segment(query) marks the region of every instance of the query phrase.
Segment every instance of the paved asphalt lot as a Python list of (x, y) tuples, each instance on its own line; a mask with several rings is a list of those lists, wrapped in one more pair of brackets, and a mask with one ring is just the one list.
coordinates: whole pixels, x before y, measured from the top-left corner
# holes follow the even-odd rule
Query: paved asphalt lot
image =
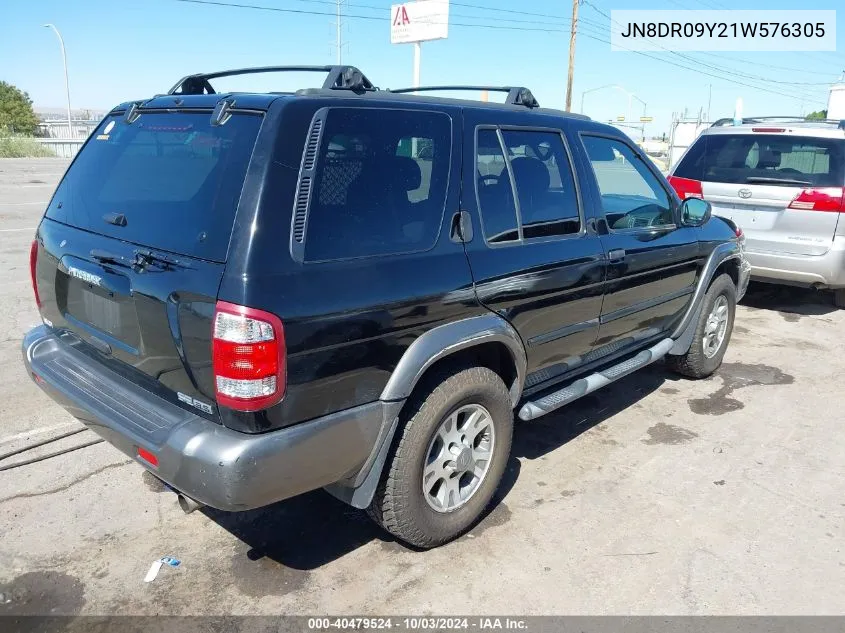
[[(261, 510), (238, 515), (211, 511), (182, 515), (171, 492), (164, 491), (135, 464), (105, 443), (0, 474), (0, 613), (111, 614), (549, 614), (842, 614), (845, 582), (845, 441), (842, 378), (845, 373), (845, 311), (836, 311), (826, 296), (798, 290), (753, 287), (739, 313), (725, 365), (714, 378), (697, 382), (679, 380), (658, 364), (577, 403), (552, 418), (516, 426), (512, 462), (496, 506), (470, 534), (436, 551), (416, 553), (389, 539), (361, 514), (319, 491)], [(57, 160), (0, 160), (0, 455), (76, 428), (79, 424), (38, 390), (23, 371), (19, 349), (22, 333), (38, 322), (28, 274), (28, 253), (35, 225), (66, 163)], [(183, 560), (180, 569), (163, 569), (153, 583), (141, 581), (153, 560), (168, 554)], [(39, 450), (46, 452), (91, 441), (93, 434), (89, 430)]]

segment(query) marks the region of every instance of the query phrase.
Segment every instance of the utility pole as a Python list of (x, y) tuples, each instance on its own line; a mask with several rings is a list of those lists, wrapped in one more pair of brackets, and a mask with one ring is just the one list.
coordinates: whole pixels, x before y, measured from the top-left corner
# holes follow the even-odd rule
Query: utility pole
[(571, 34), (569, 52), (569, 58), (568, 73), (565, 102), (565, 111), (571, 112), (572, 89), (574, 70), (575, 53), (577, 26), (577, 20), (579, 0), (573, 0), (571, 30)]
[(336, 19), (335, 23), (336, 29), (336, 46), (337, 64), (342, 66), (342, 50), (343, 46), (342, 35), (342, 5), (345, 0), (336, 0)]

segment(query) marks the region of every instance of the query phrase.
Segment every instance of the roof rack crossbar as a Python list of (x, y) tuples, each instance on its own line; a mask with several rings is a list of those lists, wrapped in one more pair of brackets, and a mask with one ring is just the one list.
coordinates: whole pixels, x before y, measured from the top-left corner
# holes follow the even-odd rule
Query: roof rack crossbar
[(505, 104), (519, 105), (531, 108), (539, 107), (539, 104), (529, 89), (524, 87), (496, 86), (456, 85), (445, 85), (441, 86), (426, 86), (413, 88), (388, 89), (389, 92), (401, 94), (406, 93), (433, 91), (478, 91), (501, 92), (507, 93)]
[(357, 92), (370, 91), (377, 89), (360, 70), (353, 66), (343, 65), (301, 65), (297, 66), (278, 66), (252, 67), (189, 75), (180, 79), (166, 94), (216, 94), (208, 80), (216, 78), (241, 75), (282, 72), (319, 72), (327, 74), (322, 86), (325, 89), (349, 90)]
[[(773, 122), (777, 121), (788, 122), (800, 122), (839, 123), (839, 120), (809, 120), (805, 117), (792, 115), (774, 116), (746, 117), (742, 118), (741, 124), (751, 124), (761, 122)], [(733, 125), (734, 118), (730, 117), (727, 117), (716, 120), (710, 127), (720, 127)]]

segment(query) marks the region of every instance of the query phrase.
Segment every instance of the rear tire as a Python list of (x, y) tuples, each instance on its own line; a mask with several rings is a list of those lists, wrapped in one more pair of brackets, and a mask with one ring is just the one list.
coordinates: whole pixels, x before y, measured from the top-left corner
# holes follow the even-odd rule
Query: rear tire
[(834, 303), (836, 307), (841, 309), (845, 309), (845, 288), (841, 288), (833, 291)]
[(406, 404), (381, 482), (367, 511), (375, 521), (398, 539), (420, 548), (432, 548), (452, 540), (472, 527), (483, 514), (500, 482), (510, 454), (513, 419), (513, 411), (508, 391), (499, 375), (485, 367), (453, 368), (435, 374)]
[(683, 355), (667, 355), (666, 361), (669, 368), (686, 377), (698, 379), (710, 376), (721, 364), (729, 342), (734, 323), (736, 307), (736, 288), (730, 276), (724, 273), (713, 281), (704, 298), (701, 312), (690, 349)]

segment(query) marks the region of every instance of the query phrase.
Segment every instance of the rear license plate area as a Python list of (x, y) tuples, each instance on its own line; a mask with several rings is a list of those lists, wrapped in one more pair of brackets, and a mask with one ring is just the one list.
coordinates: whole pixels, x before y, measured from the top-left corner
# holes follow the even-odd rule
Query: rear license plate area
[(91, 327), (133, 347), (138, 347), (139, 341), (138, 326), (134, 303), (131, 297), (122, 296), (76, 279), (71, 278), (68, 285), (67, 312), (73, 318)]

